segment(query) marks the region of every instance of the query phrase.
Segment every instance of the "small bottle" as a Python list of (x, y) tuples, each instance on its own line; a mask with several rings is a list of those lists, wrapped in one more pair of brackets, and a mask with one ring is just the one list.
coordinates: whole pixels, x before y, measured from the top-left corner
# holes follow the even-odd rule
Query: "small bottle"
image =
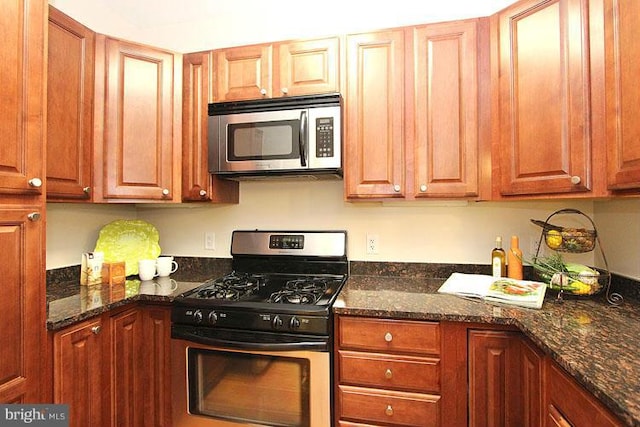
[(511, 236), (511, 246), (507, 256), (508, 264), (507, 266), (508, 270), (508, 277), (519, 280), (523, 280), (523, 273), (522, 252), (519, 247), (519, 240), (518, 236)]
[(496, 247), (492, 251), (491, 255), (492, 265), (492, 275), (495, 277), (506, 277), (506, 255), (504, 249), (502, 249), (502, 239), (499, 235), (496, 239)]

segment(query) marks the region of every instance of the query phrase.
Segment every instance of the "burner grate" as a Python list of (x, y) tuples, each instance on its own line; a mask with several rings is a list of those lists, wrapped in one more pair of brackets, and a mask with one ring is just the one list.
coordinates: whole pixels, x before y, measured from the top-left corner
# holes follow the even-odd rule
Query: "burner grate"
[(328, 287), (327, 279), (315, 277), (313, 278), (302, 278), (287, 281), (283, 289), (277, 291), (272, 293), (269, 299), (270, 302), (275, 303), (302, 304), (315, 304), (324, 294)]
[(228, 275), (212, 280), (199, 289), (195, 296), (198, 298), (208, 299), (239, 300), (250, 296), (256, 293), (266, 285), (266, 277), (261, 274), (254, 274), (233, 272)]

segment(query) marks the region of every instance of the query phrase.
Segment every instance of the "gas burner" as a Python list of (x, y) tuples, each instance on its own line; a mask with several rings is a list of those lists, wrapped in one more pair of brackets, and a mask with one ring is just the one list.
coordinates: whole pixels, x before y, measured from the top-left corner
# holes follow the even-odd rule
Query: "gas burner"
[(324, 278), (313, 277), (315, 278), (302, 278), (287, 281), (285, 285), (282, 289), (271, 294), (269, 301), (275, 303), (302, 304), (313, 304), (320, 299), (327, 289), (327, 280)]
[(233, 272), (227, 275), (209, 282), (199, 289), (196, 295), (197, 298), (210, 299), (237, 300), (250, 296), (257, 292), (260, 288), (266, 284), (266, 279), (264, 275)]

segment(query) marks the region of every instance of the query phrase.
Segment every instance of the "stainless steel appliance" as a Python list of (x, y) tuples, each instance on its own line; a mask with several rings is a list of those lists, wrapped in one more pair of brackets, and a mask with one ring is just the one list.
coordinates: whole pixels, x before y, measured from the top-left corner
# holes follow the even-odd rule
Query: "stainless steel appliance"
[(256, 231), (233, 231), (231, 247), (233, 271), (229, 274), (209, 281), (175, 299), (172, 311), (173, 415), (174, 426), (236, 426), (243, 425), (313, 427), (331, 426), (332, 380), (332, 327), (331, 306), (348, 277), (347, 236), (345, 231)]
[(208, 115), (209, 172), (225, 178), (238, 179), (253, 179), (288, 176), (323, 178), (342, 178), (341, 107), (341, 95), (335, 93), (314, 95), (216, 103), (209, 104)]

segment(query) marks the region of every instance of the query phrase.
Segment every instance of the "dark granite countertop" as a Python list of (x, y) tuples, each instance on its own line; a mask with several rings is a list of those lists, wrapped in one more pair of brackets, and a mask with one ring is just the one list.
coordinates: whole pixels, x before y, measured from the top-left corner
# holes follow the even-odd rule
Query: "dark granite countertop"
[(602, 296), (580, 299), (566, 299), (561, 303), (556, 302), (553, 294), (548, 295), (541, 310), (518, 308), (436, 293), (444, 279), (355, 275), (351, 275), (334, 305), (334, 313), (388, 318), (470, 322), (509, 325), (517, 327), (624, 421), (629, 425), (640, 427), (640, 301), (626, 295), (623, 304), (617, 307), (610, 306)]

